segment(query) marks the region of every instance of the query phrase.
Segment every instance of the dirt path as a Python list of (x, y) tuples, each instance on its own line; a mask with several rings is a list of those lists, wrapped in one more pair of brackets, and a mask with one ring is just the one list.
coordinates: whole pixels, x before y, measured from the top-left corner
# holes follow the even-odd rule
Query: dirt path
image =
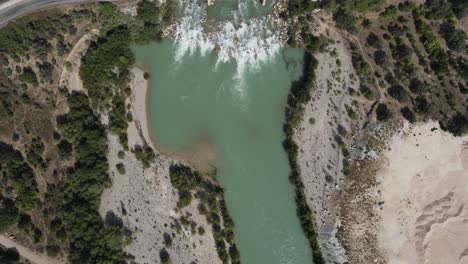
[(79, 75), (79, 71), (81, 63), (81, 59), (82, 55), (88, 47), (88, 42), (91, 38), (99, 33), (99, 29), (92, 29), (90, 32), (82, 36), (76, 43), (66, 59), (64, 63), (70, 63), (70, 68), (63, 67), (60, 77), (59, 86), (66, 86), (70, 92), (75, 91), (83, 91), (83, 85)]
[(10, 248), (14, 247), (23, 258), (25, 258), (34, 264), (58, 264), (65, 263), (53, 258), (47, 256), (43, 254), (32, 251), (32, 250), (18, 244), (16, 242), (9, 238), (3, 235), (0, 235), (0, 244), (8, 248)]

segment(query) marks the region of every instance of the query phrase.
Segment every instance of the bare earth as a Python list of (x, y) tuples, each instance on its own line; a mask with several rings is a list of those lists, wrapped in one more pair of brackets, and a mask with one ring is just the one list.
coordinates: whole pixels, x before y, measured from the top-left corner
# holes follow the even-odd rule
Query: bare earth
[(59, 83), (60, 86), (66, 86), (70, 92), (75, 91), (83, 91), (83, 85), (79, 75), (79, 71), (81, 63), (81, 59), (84, 53), (89, 45), (89, 41), (100, 32), (96, 29), (93, 29), (88, 33), (82, 36), (74, 46), (65, 61), (65, 62), (70, 63), (71, 68), (67, 69), (65, 66), (62, 70)]
[(31, 263), (36, 264), (56, 264), (65, 263), (41, 253), (35, 252), (30, 249), (18, 244), (13, 240), (4, 235), (0, 235), (0, 245), (2, 245), (7, 248), (16, 248), (16, 249), (21, 257), (26, 259), (30, 261)]
[[(346, 113), (344, 104), (350, 104), (350, 98), (347, 91), (348, 87), (358, 89), (359, 81), (354, 79), (355, 74), (352, 66), (351, 57), (341, 37), (337, 32), (327, 28), (323, 24), (315, 30), (336, 42), (327, 47), (325, 52), (321, 52), (315, 56), (318, 61), (318, 66), (316, 72), (316, 84), (312, 96), (312, 100), (305, 106), (303, 119), (295, 133), (294, 139), (299, 147), (298, 160), (309, 206), (313, 210), (321, 247), (326, 259), (340, 263), (345, 262), (344, 251), (336, 237), (336, 228), (339, 223), (336, 211), (337, 207), (335, 203), (343, 182), (342, 163), (343, 156), (335, 138), (339, 124), (349, 132), (349, 119)], [(336, 63), (339, 58), (340, 64)]]
[(390, 144), (390, 149), (384, 153), (385, 163), (378, 173), (377, 178), (381, 183), (381, 197), (383, 204), (382, 209), (377, 211), (381, 217), (380, 229), (378, 231), (379, 244), (389, 263), (414, 264), (420, 263), (430, 264), (447, 263), (445, 264), (468, 263), (468, 210), (466, 206), (468, 202), (468, 137), (456, 138), (438, 129), (432, 132), (430, 128), (439, 127), (436, 122), (414, 126), (413, 128), (406, 126), (403, 133), (396, 134)]
[[(142, 163), (136, 159), (134, 153), (126, 152), (122, 160), (118, 158), (118, 153), (122, 148), (116, 135), (109, 135), (109, 172), (113, 185), (102, 194), (100, 212), (104, 219), (111, 211), (122, 219), (124, 224), (132, 233), (132, 242), (124, 249), (134, 256), (136, 263), (160, 263), (159, 253), (161, 249), (165, 247), (163, 243), (163, 234), (167, 233), (173, 235), (173, 242), (171, 247), (167, 249), (171, 257), (172, 263), (190, 263), (194, 261), (198, 263), (220, 263), (215, 247), (210, 224), (206, 222), (205, 217), (199, 214), (197, 209), (198, 201), (193, 200), (191, 205), (180, 211), (175, 210), (178, 198), (176, 190), (172, 187), (169, 178), (169, 168), (170, 164), (177, 161), (158, 152), (150, 140), (146, 117), (146, 103), (147, 81), (143, 77), (144, 71), (139, 68), (133, 68), (131, 72), (131, 85), (132, 93), (131, 102), (134, 121), (129, 124), (128, 132), (129, 146), (131, 150), (137, 145), (143, 145), (145, 141), (155, 151), (156, 157), (155, 162), (147, 169), (143, 169)], [(191, 214), (191, 218), (198, 226), (202, 226), (206, 231), (204, 235), (194, 234), (184, 226), (179, 234), (171, 227), (174, 221), (187, 213)], [(125, 174), (119, 174), (116, 169), (117, 162), (125, 165)]]

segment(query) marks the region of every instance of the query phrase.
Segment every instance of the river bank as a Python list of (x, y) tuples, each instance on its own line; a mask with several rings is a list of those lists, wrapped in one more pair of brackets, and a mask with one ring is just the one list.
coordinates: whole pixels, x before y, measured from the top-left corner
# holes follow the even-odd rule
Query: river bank
[[(207, 222), (204, 216), (200, 215), (195, 201), (183, 211), (177, 211), (178, 192), (172, 187), (169, 177), (169, 166), (180, 161), (160, 153), (153, 143), (149, 134), (146, 109), (147, 99), (148, 82), (145, 78), (145, 71), (140, 67), (133, 67), (131, 71), (130, 86), (132, 93), (128, 102), (131, 106), (133, 118), (127, 130), (129, 146), (131, 150), (146, 145), (150, 146), (155, 153), (155, 161), (151, 163), (150, 167), (145, 169), (141, 161), (137, 160), (133, 153), (126, 153), (123, 158), (120, 154), (123, 150), (116, 136), (109, 134), (109, 173), (112, 180), (112, 186), (104, 191), (101, 200), (100, 212), (104, 219), (114, 214), (121, 218), (125, 226), (131, 231), (132, 242), (125, 247), (126, 251), (134, 256), (137, 263), (159, 263), (162, 249), (169, 253), (171, 260), (175, 263), (188, 263), (195, 260), (205, 263), (221, 263), (217, 255), (215, 244), (213, 239), (211, 227)], [(188, 212), (194, 222), (205, 230), (204, 234), (195, 234), (184, 228), (178, 231), (175, 229), (180, 218)], [(126, 171), (122, 174), (118, 171), (117, 164), (122, 164)], [(169, 248), (167, 245), (168, 235), (171, 239)]]

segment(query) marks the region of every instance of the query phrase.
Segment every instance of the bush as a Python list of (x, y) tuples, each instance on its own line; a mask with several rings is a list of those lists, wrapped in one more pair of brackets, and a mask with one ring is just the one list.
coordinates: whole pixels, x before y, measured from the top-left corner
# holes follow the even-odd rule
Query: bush
[(375, 99), (375, 95), (374, 92), (368, 87), (363, 85), (361, 86), (360, 87), (360, 91), (363, 96), (368, 100), (373, 100)]
[(15, 207), (14, 206), (13, 202), (9, 201), (10, 202), (4, 203), (3, 208), (0, 209), (0, 232), (3, 231), (11, 225), (16, 223), (18, 220), (19, 215)]
[(178, 193), (179, 198), (178, 199), (177, 206), (180, 210), (181, 209), (185, 207), (190, 205), (192, 200), (192, 196), (190, 191), (184, 190), (179, 190)]
[(388, 5), (390, 6), (386, 7), (384, 11), (380, 13), (380, 16), (385, 17), (394, 17), (398, 14), (398, 10), (397, 6), (393, 5)]
[(464, 116), (462, 113), (458, 112), (452, 116), (448, 122), (441, 122), (441, 128), (448, 131), (454, 135), (457, 136), (462, 136), (468, 133), (468, 116), (465, 114)]
[(408, 107), (403, 107), (405, 108), (401, 108), (400, 111), (403, 117), (411, 123), (413, 123), (417, 120), (416, 119), (414, 112)]
[(388, 89), (388, 94), (392, 97), (400, 102), (406, 101), (409, 97), (409, 95), (407, 91), (400, 85), (393, 85), (389, 88)]
[(159, 253), (160, 259), (162, 264), (167, 264), (171, 263), (170, 256), (166, 249), (162, 248), (164, 249), (161, 249)]
[(165, 232), (164, 234), (163, 232), (163, 238), (165, 247), (169, 248), (172, 247), (173, 240), (171, 235)]
[(18, 250), (17, 252), (16, 248), (11, 248), (5, 249), (1, 247), (0, 248), (0, 263), (7, 264), (15, 264), (19, 263), (20, 258), (19, 255)]
[(359, 49), (357, 47), (353, 46), (352, 47), (352, 62), (353, 66), (357, 73), (362, 83), (363, 82), (369, 82), (372, 78), (373, 74), (371, 68), (367, 62), (364, 59), (360, 53)]
[(378, 50), (374, 52), (374, 59), (377, 65), (383, 65), (386, 61), (386, 54), (385, 52), (381, 50)]
[(386, 122), (387, 121), (392, 117), (392, 113), (391, 112), (385, 104), (381, 103), (380, 102), (376, 109), (377, 119), (378, 120), (382, 122)]
[(449, 23), (445, 23), (440, 26), (440, 32), (444, 39), (449, 49), (450, 49), (457, 52), (464, 52), (466, 49), (466, 41), (465, 32), (462, 30), (455, 28), (455, 26)]
[(28, 67), (24, 68), (22, 73), (19, 77), (19, 80), (25, 83), (32, 84), (30, 85), (37, 86), (38, 84), (38, 82), (36, 74), (32, 69), (31, 67)]
[(117, 163), (116, 166), (116, 170), (117, 170), (119, 174), (125, 174), (125, 167), (123, 163)]
[(125, 106), (125, 101), (123, 97), (116, 96), (112, 101), (113, 106), (111, 111), (109, 111), (109, 122), (110, 130), (113, 134), (118, 135), (120, 143), (125, 150), (128, 150), (128, 140), (127, 131), (128, 125)]
[(449, 3), (445, 0), (426, 0), (424, 4), (426, 12), (425, 11), (426, 18), (431, 19), (441, 19), (453, 16), (453, 15), (450, 3)]
[(147, 0), (143, 0), (138, 3), (137, 10), (137, 18), (141, 20), (146, 23), (153, 24), (154, 24), (158, 23), (160, 19), (159, 15), (160, 11), (157, 5), (153, 2), (151, 2)]
[(71, 143), (66, 140), (61, 140), (57, 146), (60, 157), (63, 160), (67, 160), (71, 158), (73, 153), (73, 147)]
[(199, 175), (197, 172), (193, 172), (189, 167), (183, 165), (177, 164), (175, 165), (171, 165), (169, 169), (170, 180), (173, 187), (180, 190), (187, 190), (185, 191), (193, 190), (201, 184), (201, 180)]
[(416, 97), (414, 104), (415, 109), (414, 109), (416, 113), (424, 115), (427, 115), (431, 113), (432, 108), (424, 96), (420, 95), (421, 96)]
[(368, 45), (373, 47), (376, 48), (380, 48), (382, 44), (381, 41), (381, 40), (377, 35), (372, 32), (367, 36), (367, 37), (366, 41)]
[(409, 87), (410, 91), (415, 94), (420, 94), (426, 92), (427, 89), (426, 88), (425, 84), (416, 78), (412, 78), (410, 82)]
[(348, 10), (344, 8), (340, 7), (341, 8), (338, 8), (336, 12), (333, 13), (333, 18), (335, 21), (338, 28), (344, 29), (348, 31), (353, 32), (356, 30), (355, 24), (357, 20), (355, 16)]
[(142, 163), (144, 168), (148, 168), (151, 166), (151, 162), (153, 162), (154, 158), (154, 153), (152, 149), (147, 145), (143, 146), (144, 147), (139, 146), (135, 147), (134, 153), (137, 160), (140, 160)]

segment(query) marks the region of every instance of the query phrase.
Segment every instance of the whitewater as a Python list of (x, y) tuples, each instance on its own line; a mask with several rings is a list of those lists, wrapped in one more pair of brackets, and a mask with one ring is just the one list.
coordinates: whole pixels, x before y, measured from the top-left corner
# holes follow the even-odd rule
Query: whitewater
[(270, 61), (278, 54), (282, 46), (274, 24), (268, 16), (254, 17), (250, 17), (248, 13), (249, 6), (257, 7), (259, 1), (251, 0), (239, 0), (237, 9), (232, 11), (232, 19), (225, 21), (209, 21), (215, 25), (209, 25), (215, 29), (209, 31), (205, 29), (204, 25), (207, 21), (207, 4), (196, 0), (183, 0), (179, 2), (179, 12), (181, 12), (181, 17), (176, 27), (175, 38), (176, 50), (175, 61), (180, 62), (186, 55), (192, 55), (197, 52), (204, 56), (209, 53), (216, 50), (217, 58), (216, 66), (222, 63), (227, 63), (233, 60), (237, 63), (236, 72), (233, 78), (237, 82), (236, 88), (242, 97), (244, 86), (244, 75), (246, 72), (259, 71), (261, 65)]

